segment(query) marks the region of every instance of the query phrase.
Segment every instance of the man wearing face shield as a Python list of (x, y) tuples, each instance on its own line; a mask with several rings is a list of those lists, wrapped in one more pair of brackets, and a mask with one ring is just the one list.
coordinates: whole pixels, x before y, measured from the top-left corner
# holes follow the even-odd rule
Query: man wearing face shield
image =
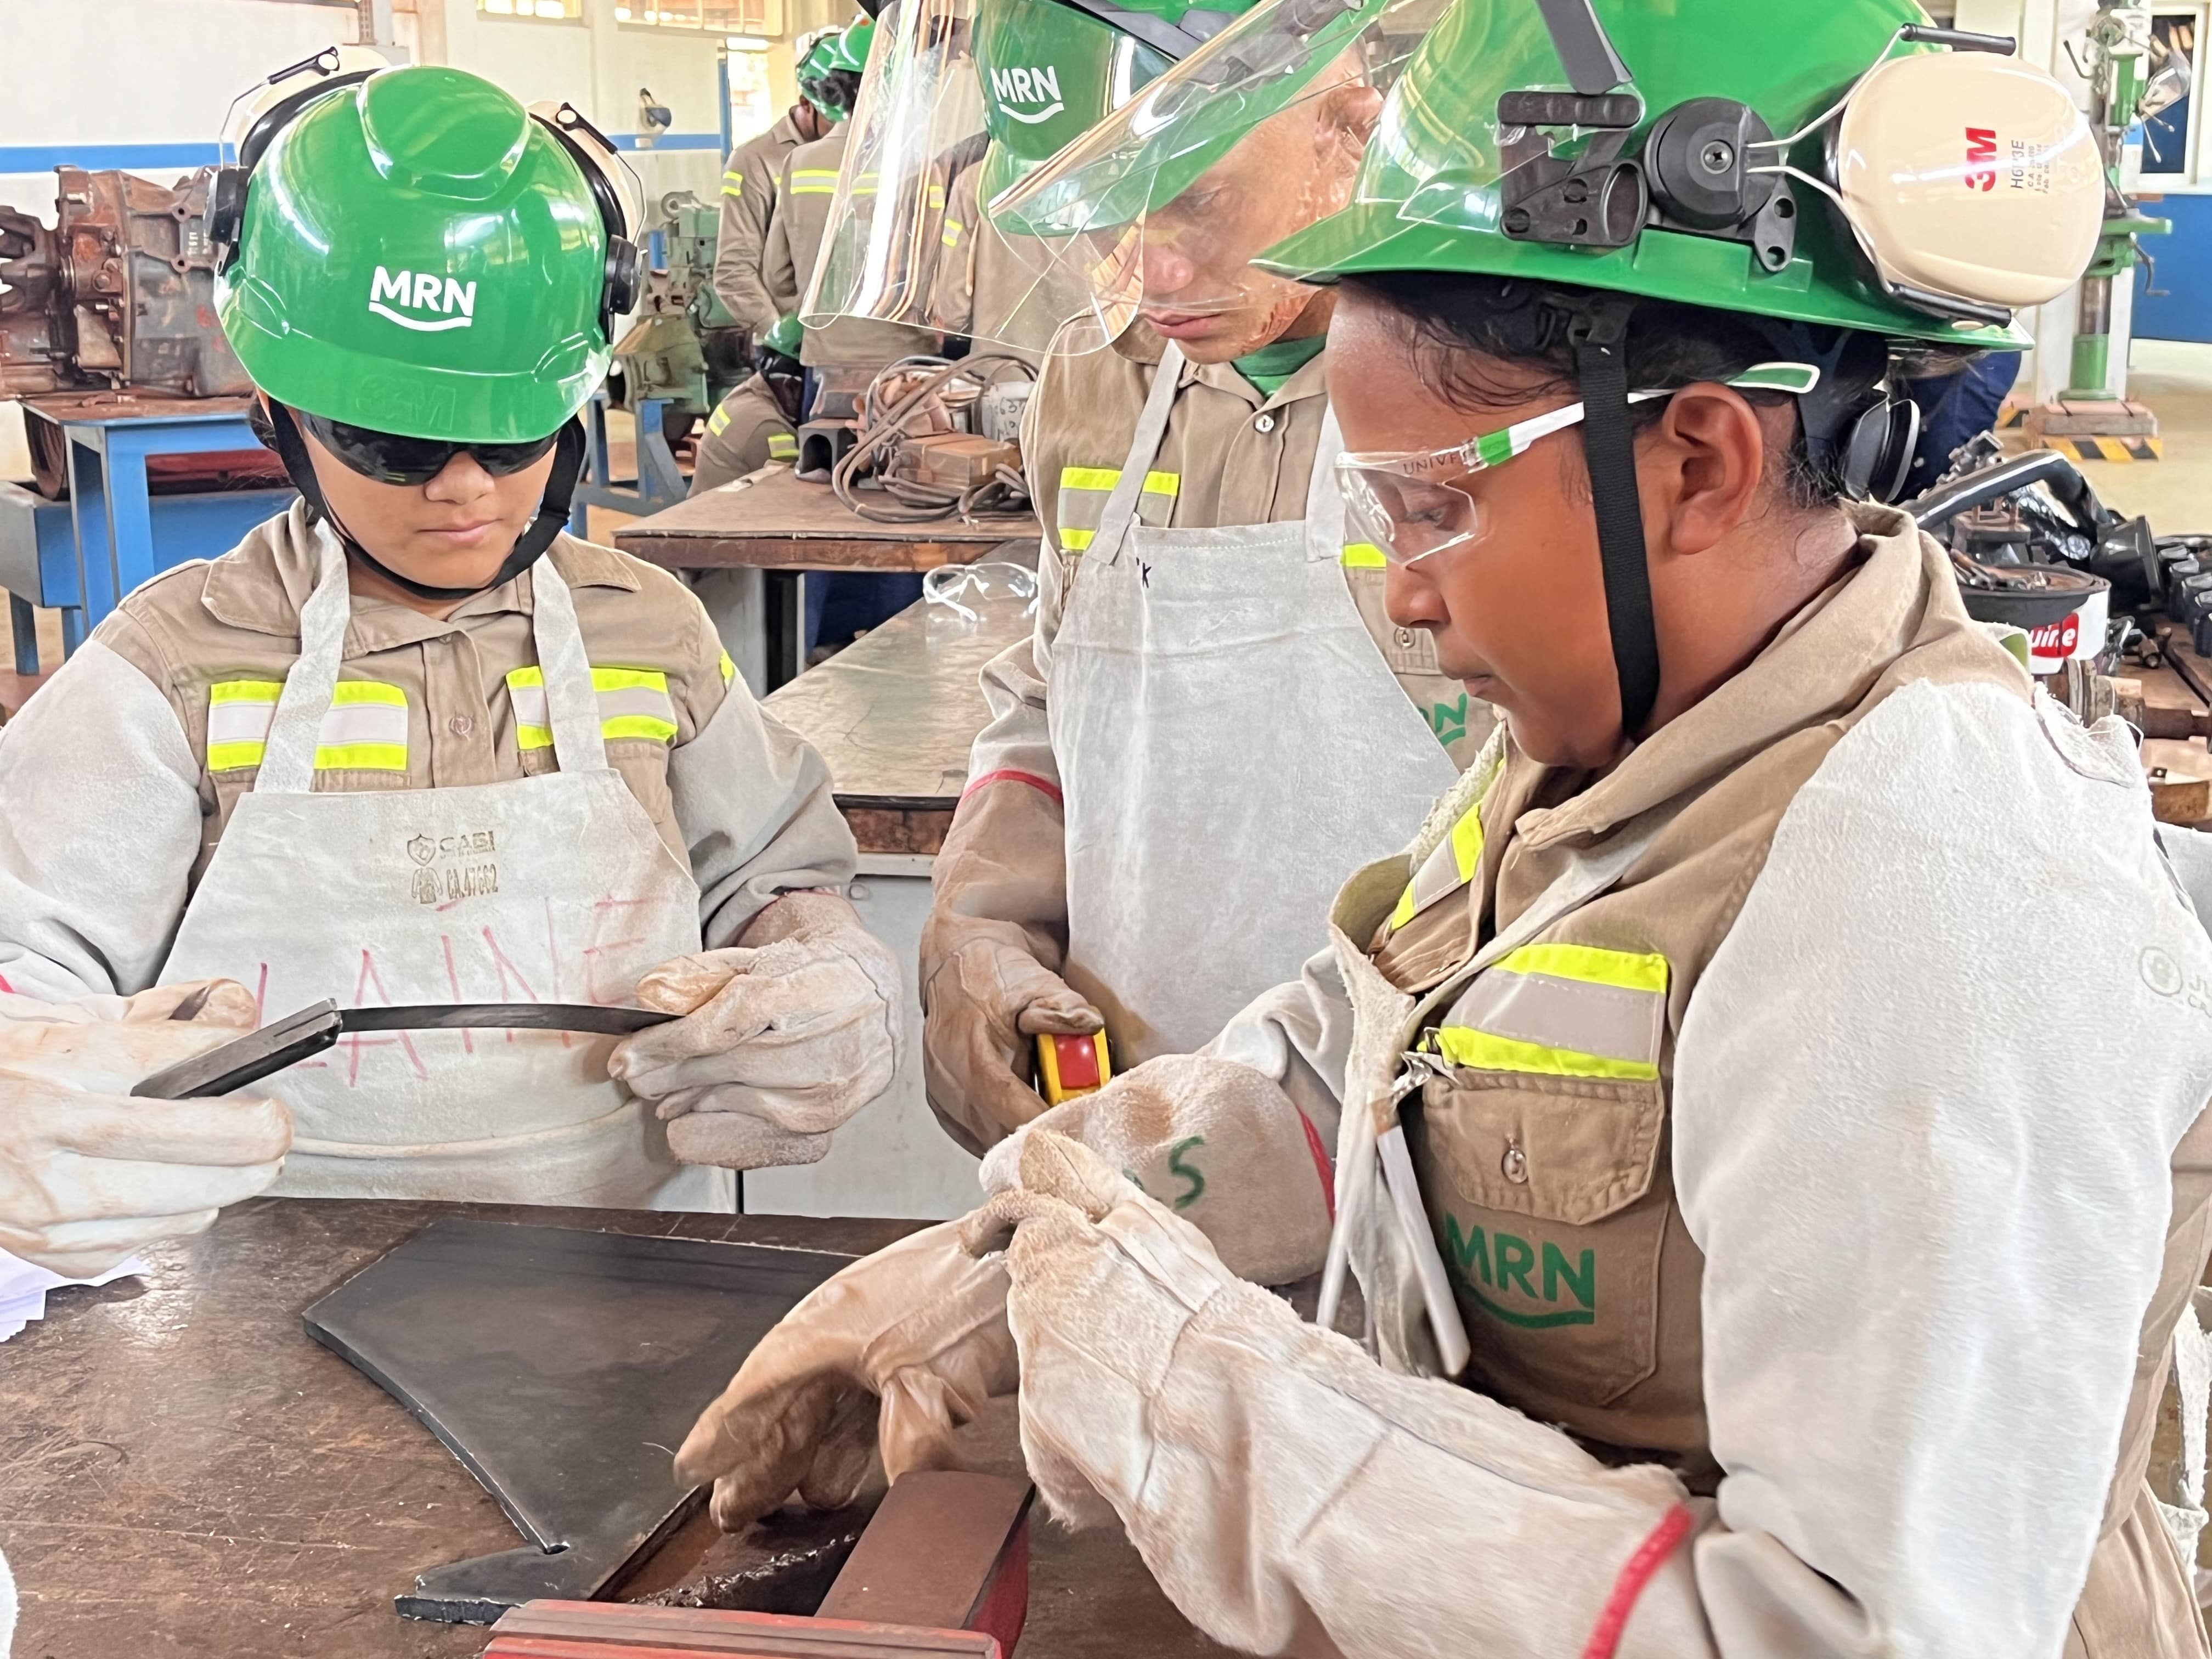
[[(1228, 42), (1231, 16), (1172, 3), (1122, 10), (1031, 0), (891, 14), (856, 130), (885, 201), (899, 157), (935, 164), (975, 133), (989, 137), (975, 188), (998, 270), (1026, 271), (1026, 287), (974, 298), (976, 343), (1043, 348), (1047, 360), (1024, 422), (1024, 468), (1046, 532), (1036, 633), (985, 671), (994, 720), (975, 744), (967, 791), (937, 866), (936, 903), (921, 944), (929, 1098), (954, 1139), (980, 1152), (1044, 1109), (1027, 1079), (1036, 1036), (1106, 1030), (1120, 1064), (1197, 1048), (1248, 998), (1297, 971), (1341, 846), (1389, 846), (1487, 732), (1487, 713), (1437, 674), (1425, 641), (1382, 616), (1379, 553), (1346, 542), (1326, 458), (1334, 452), (1319, 361), (1331, 300), (1255, 270), (1251, 255), (1344, 202), (1382, 96), (1359, 31), (1346, 29), (1255, 96), (1216, 103), (1213, 121), (1148, 119), (1143, 87), (1171, 60)], [(832, 313), (920, 307), (934, 289), (921, 261), (890, 267), (857, 257), (871, 246), (961, 251), (950, 225), (906, 229), (857, 210), (850, 239), (826, 251), (812, 304)], [(1152, 144), (1132, 159), (1129, 126), (1109, 124), (1073, 165), (1037, 163), (1117, 106)], [(1278, 1155), (1305, 1160), (1309, 1126), (1285, 1114), (1258, 1131)], [(1209, 823), (1255, 856), (1224, 866), (1189, 830)], [(999, 210), (1015, 184), (1048, 190), (1046, 208), (1016, 220)], [(900, 186), (926, 206), (942, 170)]]

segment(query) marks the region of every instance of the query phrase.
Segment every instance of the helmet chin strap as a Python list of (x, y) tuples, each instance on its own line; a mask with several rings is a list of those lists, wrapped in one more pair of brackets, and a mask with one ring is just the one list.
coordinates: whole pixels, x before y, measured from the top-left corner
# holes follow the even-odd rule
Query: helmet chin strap
[(586, 459), (586, 435), (580, 422), (572, 418), (562, 428), (554, 451), (555, 459), (538, 513), (494, 575), (477, 586), (447, 587), (421, 583), (392, 569), (372, 555), (339, 521), (325, 500), (304, 440), (288, 406), (271, 398), (265, 416), (258, 403), (249, 413), (249, 422), (264, 444), (276, 453), (308, 507), (310, 520), (328, 521), (347, 552), (404, 591), (424, 599), (456, 602), (505, 584), (529, 568), (542, 556), (568, 521), (573, 493)]
[(1632, 743), (1650, 717), (1659, 690), (1660, 663), (1636, 465), (1625, 349), (1626, 324), (1634, 302), (1594, 298), (1574, 314), (1568, 326), (1585, 414), (1581, 431), (1593, 495), (1611, 645), (1619, 690), (1623, 738)]

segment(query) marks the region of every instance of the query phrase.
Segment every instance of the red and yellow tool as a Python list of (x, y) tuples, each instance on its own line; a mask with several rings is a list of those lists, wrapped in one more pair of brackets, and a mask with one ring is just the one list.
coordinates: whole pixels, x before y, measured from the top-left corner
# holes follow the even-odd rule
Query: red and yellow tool
[(1104, 1030), (1088, 1035), (1039, 1035), (1036, 1039), (1040, 1095), (1051, 1105), (1097, 1092), (1110, 1081), (1113, 1074), (1109, 1048)]

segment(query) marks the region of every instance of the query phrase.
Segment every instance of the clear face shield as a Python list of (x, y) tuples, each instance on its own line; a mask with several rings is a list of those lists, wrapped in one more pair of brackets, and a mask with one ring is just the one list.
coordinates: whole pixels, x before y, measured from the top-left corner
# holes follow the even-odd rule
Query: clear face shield
[[(1315, 299), (1312, 291), (1252, 265), (1260, 251), (1346, 206), (1386, 92), (1448, 0), (1374, 0), (1348, 6), (1335, 0), (1268, 0), (1229, 26), (988, 207), (1001, 230), (1028, 234), (1096, 298), (1091, 314), (1102, 320), (1133, 312), (1195, 361), (1225, 361), (1276, 339)], [(1069, 334), (1061, 350), (1094, 349), (1113, 337)]]
[(894, 0), (879, 15), (823, 252), (800, 307), (802, 320), (817, 327), (840, 317), (866, 318), (966, 336), (978, 344), (1039, 355), (1066, 327), (1101, 344), (1127, 325), (1134, 304), (1110, 285), (1097, 289), (1048, 245), (992, 224), (981, 206), (1039, 156), (1049, 154), (1105, 112), (1109, 101), (1167, 65), (1164, 56), (1056, 0)]

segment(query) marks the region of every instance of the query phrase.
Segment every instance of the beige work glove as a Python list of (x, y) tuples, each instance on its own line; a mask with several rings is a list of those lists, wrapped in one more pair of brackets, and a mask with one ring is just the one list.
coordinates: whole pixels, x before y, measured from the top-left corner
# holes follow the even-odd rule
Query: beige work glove
[(94, 1277), (152, 1243), (204, 1230), (222, 1207), (256, 1195), (274, 1182), (291, 1142), (290, 1115), (279, 1101), (258, 1095), (168, 1102), (127, 1097), (131, 1086), (158, 1071), (207, 1053), (255, 1028), (255, 998), (234, 981), (211, 981), (164, 987), (129, 997), (96, 996), (70, 1004), (48, 1004), (18, 996), (0, 997), (0, 1248), (71, 1279)]
[(811, 1163), (826, 1155), (833, 1132), (890, 1086), (905, 1040), (902, 982), (896, 961), (841, 895), (804, 890), (782, 896), (749, 927), (739, 946), (678, 957), (651, 970), (638, 983), (635, 995), (641, 1006), (684, 1017), (626, 1038), (610, 1054), (608, 1073), (655, 1107), (679, 1161), (741, 1170)]
[(1102, 1028), (1101, 1014), (1053, 970), (1063, 954), (1066, 927), (1062, 809), (1052, 796), (1027, 784), (1001, 781), (965, 796), (936, 863), (932, 909), (921, 941), (924, 1079), (929, 1103), (955, 1139), (978, 1154), (1048, 1109), (1031, 1085), (1036, 1036), (1086, 1035)]
[[(1665, 1468), (1605, 1468), (1568, 1437), (1467, 1388), (1386, 1371), (1349, 1340), (1301, 1322), (1285, 1302), (1229, 1273), (1197, 1229), (1139, 1192), (1082, 1146), (1036, 1131), (1024, 1139), (1018, 1181), (962, 1223), (970, 1249), (1005, 1249), (1009, 1277), (1007, 1318), (1019, 1352), (1022, 1443), (1029, 1470), (1054, 1511), (1079, 1525), (1119, 1522), (1170, 1600), (1207, 1634), (1242, 1652), (1323, 1656), (1480, 1654), (1495, 1659), (1605, 1654), (1614, 1659), (1715, 1659), (1688, 1543), (1708, 1516)], [(1453, 1563), (1447, 1570), (1408, 1571), (1408, 1563)]]
[(932, 1227), (847, 1267), (811, 1293), (756, 1346), (724, 1393), (702, 1414), (676, 1455), (677, 1474), (692, 1484), (713, 1483), (712, 1513), (720, 1527), (733, 1531), (781, 1505), (795, 1491), (812, 1508), (836, 1508), (852, 1502), (878, 1454), (888, 1480), (911, 1469), (951, 1467), (950, 1437), (992, 1396), (1013, 1391), (1016, 1353), (1005, 1319), (1006, 1280), (1003, 1259), (979, 1261), (962, 1246), (960, 1222)]
[(1199, 1056), (1164, 1056), (1116, 1077), (1102, 1091), (1056, 1106), (989, 1152), (982, 1165), (983, 1187), (992, 1195), (1018, 1185), (1023, 1148), (1031, 1134), (1048, 1132), (1083, 1144), (1150, 1195), (1200, 1229), (1233, 1273), (1263, 1285), (1286, 1285), (1320, 1270), (1326, 1255), (1331, 1222), (1332, 1168), (1321, 1139), (1288, 1096), (1264, 1074), (1240, 1063)]

